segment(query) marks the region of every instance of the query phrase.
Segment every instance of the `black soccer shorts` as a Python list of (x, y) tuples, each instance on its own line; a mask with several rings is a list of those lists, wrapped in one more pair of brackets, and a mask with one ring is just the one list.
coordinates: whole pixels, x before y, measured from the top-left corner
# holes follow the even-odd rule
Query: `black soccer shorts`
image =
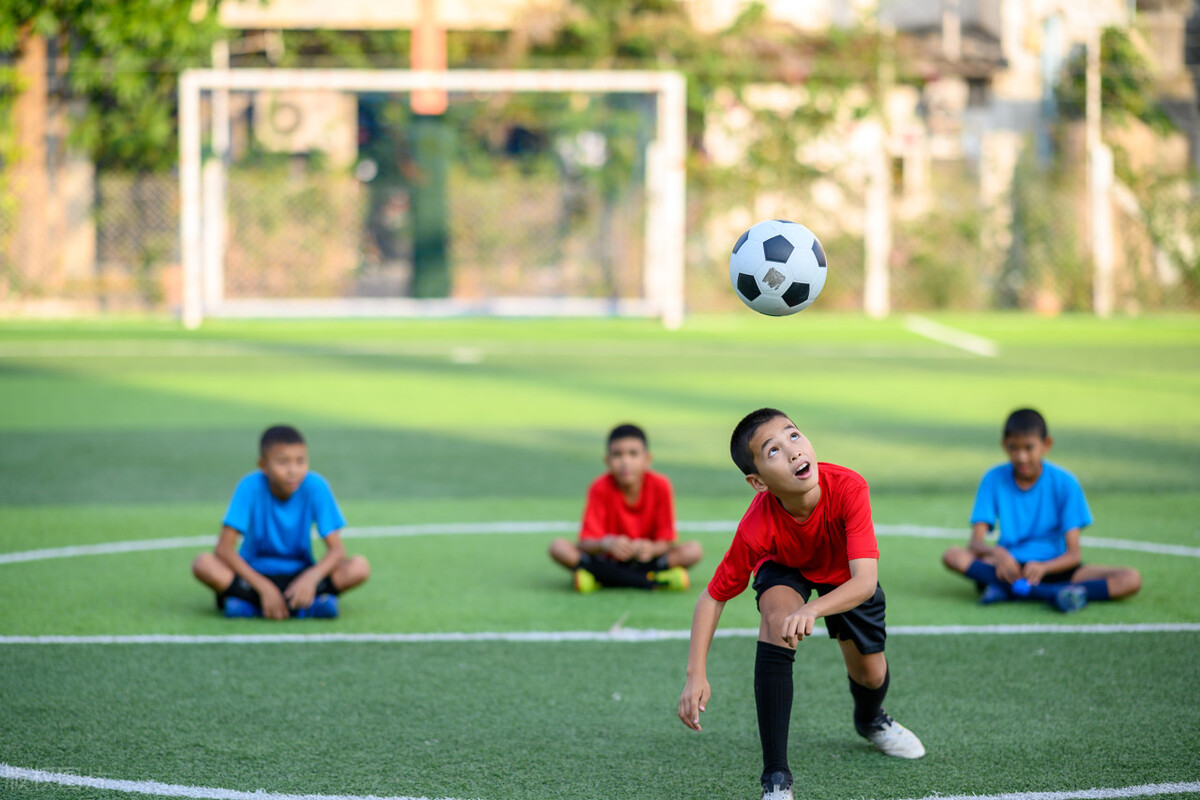
[[(874, 595), (855, 608), (845, 612), (823, 617), (830, 638), (852, 641), (863, 655), (884, 651), (886, 638), (885, 619), (885, 596), (881, 586), (877, 585)], [(766, 590), (778, 585), (783, 585), (794, 589), (806, 603), (814, 590), (821, 597), (834, 589), (836, 585), (821, 584), (810, 581), (797, 570), (771, 561), (766, 561), (760, 567), (754, 578), (753, 587), (756, 593), (756, 604)]]

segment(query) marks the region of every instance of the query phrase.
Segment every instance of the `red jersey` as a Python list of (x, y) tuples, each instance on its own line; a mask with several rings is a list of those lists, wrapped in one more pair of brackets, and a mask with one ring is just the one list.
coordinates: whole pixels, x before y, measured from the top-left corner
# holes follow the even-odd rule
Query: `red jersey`
[(636, 539), (646, 539), (658, 541), (674, 541), (676, 537), (672, 487), (666, 476), (647, 470), (636, 502), (632, 506), (627, 503), (614, 477), (609, 472), (596, 479), (589, 488), (579, 539), (598, 539), (610, 534), (623, 535)]
[(838, 586), (850, 579), (849, 561), (858, 558), (878, 558), (867, 483), (858, 473), (836, 464), (818, 463), (821, 496), (816, 506), (804, 523), (797, 522), (770, 492), (758, 492), (739, 524), (733, 541), (708, 586), (708, 594), (719, 602), (727, 601), (744, 591), (751, 575), (766, 559), (797, 569), (811, 582)]

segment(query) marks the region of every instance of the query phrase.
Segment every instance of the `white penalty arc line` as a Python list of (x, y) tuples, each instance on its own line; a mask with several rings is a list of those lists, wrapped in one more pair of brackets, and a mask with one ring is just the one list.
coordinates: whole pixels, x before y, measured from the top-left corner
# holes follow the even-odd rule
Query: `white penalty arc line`
[(996, 357), (999, 353), (999, 347), (994, 341), (942, 324), (918, 315), (908, 315), (905, 321), (906, 329), (921, 336), (979, 356), (988, 357)]
[[(16, 767), (0, 762), (0, 778), (164, 797), (200, 798), (204, 800), (429, 800), (424, 797), (363, 795), (297, 794), (267, 792), (262, 790), (248, 791), (147, 781), (123, 780), (85, 776)], [(987, 795), (930, 795), (915, 800), (1111, 800), (1172, 794), (1200, 794), (1200, 782), (1179, 782), (1136, 785), (1132, 786), (1048, 792), (1028, 792)]]
[[(392, 538), (431, 535), (529, 534), (572, 534), (578, 531), (578, 521), (515, 521), (510, 522), (460, 523), (439, 523), (345, 528), (342, 534), (346, 538)], [(212, 546), (217, 539), (213, 536), (191, 536), (103, 543), (0, 553), (0, 565), (60, 558)], [(1200, 558), (1200, 547), (1193, 547), (1132, 540), (1084, 536), (1080, 542), (1088, 547)], [(966, 540), (968, 534), (960, 529), (901, 524), (897, 525), (880, 524), (875, 526), (876, 535), (957, 540)], [(738, 521), (730, 520), (711, 521), (679, 521), (676, 529), (682, 533), (733, 533)]]
[[(615, 627), (606, 631), (551, 631), (384, 633), (245, 634), (215, 635), (171, 634), (99, 635), (0, 635), (0, 645), (214, 645), (365, 643), (393, 643), (406, 644), (498, 642), (511, 643), (639, 643), (689, 640), (690, 631)], [(947, 636), (980, 635), (1200, 633), (1200, 623), (1115, 623), (1083, 625), (1025, 624), (919, 626), (892, 626), (887, 629), (890, 636)], [(728, 628), (715, 631), (715, 638), (755, 638), (760, 634), (758, 628)], [(825, 635), (826, 629), (817, 625), (813, 635)]]

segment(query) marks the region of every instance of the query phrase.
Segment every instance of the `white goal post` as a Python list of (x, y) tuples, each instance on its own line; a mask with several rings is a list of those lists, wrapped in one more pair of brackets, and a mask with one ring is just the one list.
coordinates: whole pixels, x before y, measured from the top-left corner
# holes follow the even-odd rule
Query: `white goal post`
[[(190, 329), (199, 326), (204, 317), (310, 317), (500, 315), (534, 316), (544, 315), (575, 316), (622, 314), (659, 316), (667, 328), (677, 328), (682, 323), (685, 231), (686, 83), (681, 73), (660, 71), (456, 70), (443, 71), (295, 69), (202, 69), (183, 72), (179, 84), (179, 128), (181, 203), (180, 241), (183, 276), (182, 322)], [(306, 90), (399, 93), (421, 89), (479, 93), (556, 92), (653, 94), (657, 100), (654, 138), (647, 148), (642, 298), (619, 300), (583, 298), (492, 297), (485, 300), (425, 299), (390, 297), (236, 299), (224, 297), (224, 202), (220, 158), (202, 159), (202, 92), (212, 92), (213, 151), (219, 155), (229, 147), (229, 91)], [(216, 170), (217, 180), (211, 180), (210, 166)]]

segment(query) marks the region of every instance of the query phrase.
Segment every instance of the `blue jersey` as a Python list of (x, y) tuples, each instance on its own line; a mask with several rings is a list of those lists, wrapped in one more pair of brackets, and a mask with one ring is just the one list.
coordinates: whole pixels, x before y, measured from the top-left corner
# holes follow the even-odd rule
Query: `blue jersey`
[(245, 476), (236, 487), (223, 523), (243, 534), (240, 554), (255, 571), (267, 575), (284, 575), (302, 571), (314, 563), (311, 544), (311, 530), (314, 523), (321, 538), (344, 527), (346, 523), (327, 481), (317, 473), (309, 472), (295, 492), (286, 500), (280, 500), (271, 493), (266, 475), (259, 470)]
[(1066, 531), (1089, 526), (1093, 520), (1082, 489), (1077, 479), (1068, 471), (1044, 460), (1040, 477), (1028, 490), (1021, 489), (1015, 481), (1012, 464), (1007, 463), (991, 468), (983, 477), (979, 486), (971, 516), (971, 523), (986, 523), (992, 531), (999, 521), (1000, 532), (998, 544), (1006, 549), (1018, 562), (1045, 561), (1063, 554), (1066, 550)]

